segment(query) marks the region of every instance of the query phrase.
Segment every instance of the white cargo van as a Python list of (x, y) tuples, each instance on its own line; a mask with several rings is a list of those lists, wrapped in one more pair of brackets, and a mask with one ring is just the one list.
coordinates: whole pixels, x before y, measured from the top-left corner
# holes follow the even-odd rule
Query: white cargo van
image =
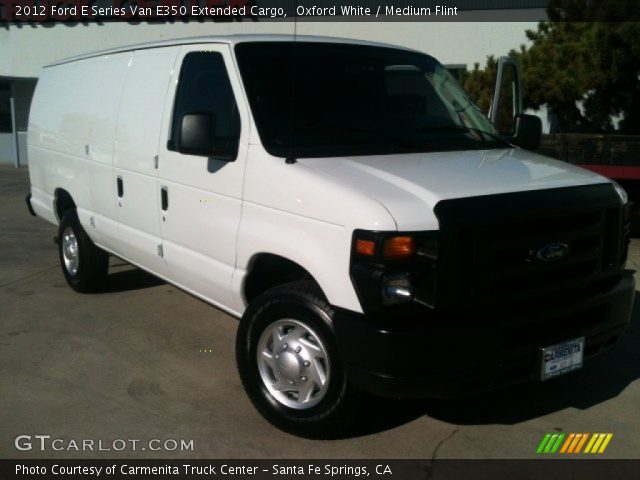
[(308, 436), (332, 436), (345, 425), (362, 392), (393, 397), (424, 396), (449, 397), (528, 380), (545, 380), (581, 367), (584, 361), (615, 343), (628, 324), (634, 291), (633, 277), (625, 270), (628, 204), (624, 191), (604, 177), (530, 152), (539, 143), (540, 121), (522, 113), (518, 71), (513, 62), (501, 59), (490, 119), (483, 115), (440, 62), (425, 54), (385, 45), (315, 37), (241, 36), (164, 41), (78, 57), (45, 67), (37, 86), (30, 114), (28, 141), (31, 191), (26, 200), (32, 212), (58, 226), (61, 268), (70, 286), (81, 293), (99, 289), (107, 276), (109, 254), (117, 255), (241, 319), (237, 337), (237, 365), (247, 393), (259, 411), (279, 428)]

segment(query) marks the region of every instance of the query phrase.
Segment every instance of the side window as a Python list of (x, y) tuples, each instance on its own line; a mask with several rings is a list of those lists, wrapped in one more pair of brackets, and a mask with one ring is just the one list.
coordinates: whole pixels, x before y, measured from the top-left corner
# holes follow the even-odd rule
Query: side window
[(216, 152), (220, 152), (225, 159), (235, 159), (237, 155), (238, 143), (240, 131), (240, 120), (236, 102), (222, 55), (218, 52), (205, 51), (188, 53), (183, 60), (175, 98), (169, 143), (168, 148), (174, 150), (181, 119), (185, 114), (202, 113), (211, 113), (214, 120), (214, 131), (216, 146)]

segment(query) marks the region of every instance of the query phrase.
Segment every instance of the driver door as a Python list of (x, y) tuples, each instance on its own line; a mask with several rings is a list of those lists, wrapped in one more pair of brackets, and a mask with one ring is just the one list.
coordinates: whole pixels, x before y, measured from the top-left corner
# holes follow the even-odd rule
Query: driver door
[[(172, 279), (182, 287), (224, 308), (232, 305), (231, 280), (235, 266), (236, 237), (241, 215), (243, 181), (248, 141), (248, 112), (242, 99), (240, 81), (236, 73), (229, 46), (220, 44), (185, 45), (179, 51), (165, 108), (166, 115), (161, 132), (158, 160), (158, 191), (163, 254)], [(223, 157), (188, 154), (177, 152), (176, 137), (181, 119), (187, 114), (208, 113), (214, 120), (215, 135), (235, 141), (235, 150)]]

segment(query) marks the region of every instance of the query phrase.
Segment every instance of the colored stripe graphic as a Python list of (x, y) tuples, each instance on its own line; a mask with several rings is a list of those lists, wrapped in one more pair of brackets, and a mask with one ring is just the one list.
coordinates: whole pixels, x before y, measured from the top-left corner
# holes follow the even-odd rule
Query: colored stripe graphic
[(613, 434), (612, 433), (608, 433), (605, 438), (598, 452), (600, 454), (602, 454), (605, 450), (613, 436)]
[(598, 435), (597, 439), (590, 452), (585, 452), (588, 453), (596, 453), (598, 450), (603, 440), (606, 435), (604, 434), (598, 434)]
[(563, 439), (565, 438), (565, 434), (564, 433), (560, 433), (555, 443), (551, 449), (550, 453), (556, 453), (559, 448), (561, 444)]
[(551, 453), (551, 449), (555, 443), (556, 440), (558, 435), (559, 434), (556, 433), (552, 434), (543, 451), (543, 453)]
[(574, 453), (575, 450), (577, 445), (581, 440), (582, 438), (582, 434), (575, 434), (574, 440), (572, 442), (569, 448), (567, 453), (570, 453), (568, 454)]
[(590, 453), (590, 452), (596, 441), (599, 436), (599, 434), (593, 434), (586, 447), (585, 452), (586, 453)]
[(587, 447), (584, 452), (593, 454), (597, 453), (599, 454), (604, 452), (613, 435), (614, 434), (608, 433), (597, 433), (599, 434), (594, 434)]
[(565, 433), (547, 433), (543, 438), (536, 451), (538, 453), (556, 453), (560, 447), (565, 437)]
[(571, 433), (546, 433), (537, 448), (536, 453), (541, 454), (553, 454), (557, 453), (564, 454), (577, 454), (581, 453), (602, 454), (606, 449), (613, 436), (613, 433)]
[(543, 438), (536, 451), (536, 453), (542, 453), (545, 447), (551, 436), (551, 434), (547, 433)]
[(567, 438), (565, 442), (560, 451), (561, 454), (567, 453), (566, 452), (569, 446), (573, 441), (576, 435), (575, 433), (571, 433)]
[(589, 436), (589, 434), (587, 433), (583, 433), (579, 443), (578, 444), (574, 453), (580, 453), (584, 444)]

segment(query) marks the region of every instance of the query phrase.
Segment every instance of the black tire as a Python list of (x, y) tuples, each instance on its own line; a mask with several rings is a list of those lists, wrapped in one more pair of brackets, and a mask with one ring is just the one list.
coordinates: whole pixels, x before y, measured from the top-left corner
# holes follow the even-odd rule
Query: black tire
[[(68, 210), (63, 215), (59, 225), (58, 236), (58, 246), (60, 265), (67, 282), (72, 289), (81, 293), (95, 292), (103, 288), (107, 278), (109, 257), (107, 253), (95, 245), (86, 233), (79, 221), (75, 210)], [(75, 238), (77, 246), (77, 269), (72, 271), (66, 266), (64, 251), (64, 238), (65, 232), (72, 232)]]
[[(237, 334), (236, 343), (237, 366), (244, 387), (251, 401), (264, 418), (276, 427), (293, 434), (309, 438), (338, 438), (344, 435), (352, 420), (359, 393), (350, 386), (342, 361), (339, 355), (331, 324), (333, 312), (316, 284), (310, 281), (297, 281), (270, 289), (253, 300), (242, 317)], [(324, 346), (330, 365), (330, 373), (328, 377), (326, 393), (318, 403), (308, 408), (298, 409), (287, 406), (271, 394), (262, 379), (258, 365), (257, 350), (260, 337), (267, 327), (282, 319), (292, 319), (312, 329)]]

